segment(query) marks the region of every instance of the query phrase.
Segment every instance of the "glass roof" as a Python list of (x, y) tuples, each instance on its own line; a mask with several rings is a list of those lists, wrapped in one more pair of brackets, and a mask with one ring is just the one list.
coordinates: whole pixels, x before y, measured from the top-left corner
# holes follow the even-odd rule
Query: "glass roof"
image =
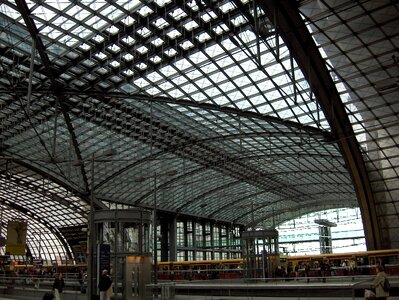
[[(44, 1), (4, 0), (0, 5), (0, 121), (1, 179), (3, 187), (1, 201), (8, 209), (19, 210), (25, 206), (43, 227), (45, 219), (62, 238), (62, 228), (86, 225), (89, 195), (93, 189), (97, 207), (132, 206), (152, 208), (156, 192), (158, 210), (248, 226), (259, 224), (265, 227), (291, 219), (302, 213), (337, 207), (356, 207), (358, 202), (352, 177), (340, 148), (335, 126), (317, 93), (318, 85), (324, 85), (320, 79), (306, 77), (306, 64), (291, 51), (285, 36), (281, 36), (265, 4), (251, 1)], [(309, 1), (298, 1), (300, 16), (316, 44), (333, 83), (329, 88), (337, 90), (342, 105), (352, 126), (349, 130), (360, 144), (361, 157), (367, 167), (374, 192), (387, 195), (396, 211), (396, 191), (391, 184), (398, 176), (397, 144), (398, 52), (398, 5), (391, 1)], [(67, 210), (71, 217), (67, 220), (56, 212)], [(26, 211), (25, 218), (33, 218)]]

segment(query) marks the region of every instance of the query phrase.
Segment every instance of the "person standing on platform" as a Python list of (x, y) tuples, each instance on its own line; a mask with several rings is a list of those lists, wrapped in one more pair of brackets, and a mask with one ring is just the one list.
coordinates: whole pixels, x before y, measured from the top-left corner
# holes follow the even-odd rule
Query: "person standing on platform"
[(86, 293), (86, 289), (84, 283), (84, 278), (85, 274), (84, 274), (83, 270), (81, 270), (78, 275), (78, 280), (80, 288), (80, 292), (82, 293)]
[(374, 280), (372, 285), (375, 290), (376, 298), (378, 300), (386, 300), (389, 296), (389, 291), (385, 291), (384, 288), (384, 284), (386, 279), (387, 281), (387, 276), (385, 272), (384, 273), (384, 268), (380, 263), (376, 268), (377, 274)]
[(110, 299), (112, 292), (112, 281), (109, 275), (107, 270), (103, 270), (100, 278), (98, 287), (100, 292), (100, 300), (110, 300)]
[(63, 289), (65, 286), (64, 280), (62, 276), (63, 275), (59, 273), (57, 274), (56, 275), (53, 283), (54, 299), (57, 300), (61, 300), (61, 296)]

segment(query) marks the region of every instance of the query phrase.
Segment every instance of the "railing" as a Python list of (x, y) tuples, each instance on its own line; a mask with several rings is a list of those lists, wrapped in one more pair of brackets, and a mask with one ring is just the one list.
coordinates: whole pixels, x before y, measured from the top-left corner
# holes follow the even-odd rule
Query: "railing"
[[(46, 277), (23, 275), (18, 275), (8, 276), (4, 275), (0, 275), (0, 299), (19, 299), (42, 300), (45, 293), (52, 292), (54, 278), (50, 277)], [(67, 277), (69, 278), (64, 278), (65, 286), (63, 293), (63, 300), (86, 300), (88, 296), (81, 292), (81, 285), (76, 278)]]

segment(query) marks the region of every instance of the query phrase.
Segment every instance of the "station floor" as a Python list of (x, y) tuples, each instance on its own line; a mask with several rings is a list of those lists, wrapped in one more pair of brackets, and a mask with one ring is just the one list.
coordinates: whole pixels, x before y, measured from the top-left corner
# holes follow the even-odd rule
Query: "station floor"
[[(259, 282), (255, 283), (207, 281), (189, 282), (165, 283), (166, 285), (172, 284), (176, 291), (176, 295), (168, 297), (161, 293), (157, 297), (150, 295), (144, 300), (270, 300), (274, 299), (285, 300), (332, 300), (336, 299), (349, 300), (357, 300), (364, 299), (362, 293), (364, 289), (369, 287), (371, 281), (343, 279), (345, 280), (328, 280), (326, 283), (319, 280), (312, 281), (308, 283), (306, 281), (274, 282)], [(12, 294), (5, 294), (0, 292), (0, 300), (42, 300), (44, 294), (49, 290), (45, 288), (36, 289), (32, 288), (19, 287), (14, 290)], [(88, 295), (77, 291), (67, 290), (62, 295), (62, 300), (88, 300)], [(399, 300), (399, 277), (390, 277), (392, 292), (388, 300)], [(356, 294), (351, 292), (356, 285)], [(123, 300), (119, 296), (117, 300)]]
[[(191, 296), (183, 295), (176, 295), (174, 300), (271, 300), (275, 299), (284, 300), (325, 300), (329, 298), (323, 297), (277, 297), (279, 298), (273, 297), (250, 297), (252, 296), (245, 297), (223, 296), (197, 296), (189, 295)], [(41, 300), (42, 296), (39, 295), (28, 298), (15, 296), (12, 298), (2, 297), (4, 296), (0, 295), (0, 300)], [(87, 300), (87, 295), (78, 295), (64, 294), (62, 296), (62, 300)], [(348, 297), (342, 297), (341, 300), (357, 300), (364, 299), (364, 297), (354, 297), (356, 298)], [(389, 297), (389, 300), (399, 300), (399, 297)], [(158, 300), (164, 300), (159, 295)], [(150, 298), (155, 300), (157, 298)]]
[[(183, 295), (177, 295), (172, 299), (164, 299), (167, 300), (271, 300), (275, 299), (282, 300), (324, 300), (332, 298), (320, 297), (267, 297), (254, 297), (250, 296), (246, 297), (222, 296), (197, 296), (189, 295), (191, 296)], [(2, 295), (0, 295), (0, 300), (42, 300), (42, 295), (32, 295), (32, 297), (26, 298), (26, 296), (14, 296), (11, 298), (5, 297)], [(87, 295), (82, 295), (62, 294), (62, 300), (87, 300)], [(365, 298), (363, 297), (354, 297), (356, 298), (348, 297), (334, 298), (332, 299), (351, 300), (360, 300)], [(389, 300), (399, 300), (399, 297), (393, 296), (395, 297), (389, 297)], [(161, 300), (165, 300), (160, 296), (156, 299)], [(157, 298), (149, 298), (154, 300)]]

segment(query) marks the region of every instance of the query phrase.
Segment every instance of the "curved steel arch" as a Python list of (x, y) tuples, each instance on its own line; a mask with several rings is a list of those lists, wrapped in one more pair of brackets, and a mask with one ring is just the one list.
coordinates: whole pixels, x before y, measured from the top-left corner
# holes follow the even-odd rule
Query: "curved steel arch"
[(256, 0), (257, 4), (264, 9), (265, 12), (285, 42), (291, 53), (294, 56), (304, 75), (310, 84), (311, 88), (320, 104), (333, 132), (333, 134), (340, 148), (352, 178), (362, 213), (363, 221), (368, 249), (377, 249), (381, 248), (381, 239), (378, 222), (375, 210), (375, 203), (365, 165), (359, 149), (359, 145), (357, 141), (341, 100), (324, 62), (311, 36), (299, 14), (297, 3), (294, 1), (285, 0), (277, 1), (262, 1)]
[[(334, 202), (329, 203), (327, 204), (323, 204), (318, 202), (316, 203), (310, 207), (308, 205), (304, 205), (299, 207), (294, 211), (285, 211), (278, 215), (279, 219), (275, 218), (275, 224), (276, 226), (280, 225), (285, 222), (298, 218), (306, 214), (314, 213), (328, 209), (350, 208), (354, 208), (358, 207), (354, 205), (352, 206), (348, 205), (342, 206), (342, 203)], [(261, 222), (256, 223), (258, 224), (252, 224), (250, 225), (255, 226), (261, 224)], [(269, 215), (268, 218), (273, 218), (273, 215)], [(301, 210), (304, 209), (307, 211), (305, 213)], [(281, 217), (285, 215), (287, 216), (285, 217)]]
[[(274, 210), (273, 208), (273, 212), (270, 214), (266, 214), (261, 217), (258, 218), (252, 222), (251, 223), (253, 226), (261, 222), (261, 221), (279, 214), (279, 210)], [(283, 198), (272, 202), (273, 203), (267, 203), (267, 205), (261, 205), (256, 207), (257, 209), (261, 208), (266, 207), (271, 204), (273, 204), (285, 201), (285, 200), (289, 200), (289, 198)], [(253, 213), (253, 211), (249, 211), (239, 216), (241, 217), (234, 220), (235, 223), (239, 223), (239, 219), (249, 215)], [(322, 192), (318, 193), (313, 193), (312, 196), (331, 194), (336, 194), (333, 192)], [(302, 205), (298, 205), (294, 207), (295, 209), (303, 207), (309, 207), (309, 202), (307, 201), (306, 203)], [(319, 204), (320, 201), (316, 199), (313, 199), (315, 204), (322, 206), (326, 203), (321, 203)], [(284, 208), (280, 211), (286, 212), (284, 211), (291, 211), (293, 207), (288, 207), (290, 208)], [(342, 192), (339, 194), (352, 194), (348, 192), (346, 193), (342, 193)], [(339, 202), (342, 208), (342, 202), (343, 201)], [(312, 200), (311, 203), (313, 203)]]
[(14, 202), (10, 202), (9, 199), (5, 199), (2, 197), (0, 197), (0, 200), (2, 204), (10, 207), (14, 209), (24, 215), (29, 219), (32, 218), (36, 220), (38, 222), (42, 224), (47, 228), (59, 239), (64, 247), (66, 253), (68, 254), (69, 258), (73, 257), (72, 256), (68, 243), (58, 229), (57, 229), (49, 222), (48, 222), (42, 218), (31, 212), (28, 208), (24, 207), (21, 206)]
[[(90, 194), (86, 192), (83, 192), (76, 188), (70, 185), (66, 182), (63, 180), (61, 180), (42, 169), (32, 164), (28, 163), (29, 159), (20, 158), (16, 157), (7, 157), (7, 156), (3, 159), (8, 159), (15, 162), (17, 164), (36, 173), (40, 175), (41, 177), (50, 179), (53, 182), (57, 184), (70, 191), (84, 200), (88, 203), (90, 202)], [(105, 208), (104, 204), (100, 202), (95, 200), (94, 204), (98, 207)]]
[[(119, 99), (126, 99), (126, 103), (127, 102), (132, 99), (138, 102), (149, 103), (161, 103), (156, 107), (160, 110), (166, 107), (174, 107), (174, 105), (180, 105), (179, 110), (183, 106), (184, 111), (184, 106), (189, 109), (186, 110), (190, 112), (196, 113), (201, 110), (206, 110), (200, 112), (212, 117), (217, 116), (222, 119), (226, 114), (230, 115), (232, 120), (227, 121), (225, 125), (230, 125), (231, 132), (241, 132), (241, 130), (237, 130), (238, 128), (238, 124), (240, 117), (247, 118), (248, 123), (249, 127), (252, 125), (256, 128), (256, 126), (261, 127), (260, 132), (262, 132), (262, 129), (267, 128), (269, 123), (275, 125), (274, 130), (277, 126), (277, 131), (282, 132), (286, 131), (290, 134), (301, 136), (307, 134), (317, 135), (318, 139), (315, 143), (320, 142), (320, 146), (325, 141), (329, 142), (333, 142), (333, 138), (340, 140), (340, 143), (344, 144), (344, 146), (341, 145), (341, 151), (344, 152), (343, 148), (348, 152), (345, 157), (347, 164), (351, 169), (352, 177), (356, 177), (361, 183), (357, 183), (358, 190), (362, 188), (361, 186), (363, 178), (361, 173), (361, 169), (362, 165), (358, 166), (357, 163), (361, 163), (361, 157), (357, 153), (356, 143), (352, 141), (346, 142), (348, 141), (341, 141), (342, 138), (346, 138), (351, 136), (351, 132), (352, 132), (350, 128), (345, 127), (348, 126), (348, 122), (345, 121), (342, 125), (339, 120), (334, 120), (334, 119), (335, 113), (339, 117), (341, 117), (342, 110), (339, 106), (339, 104), (333, 104), (339, 108), (332, 108), (330, 113), (328, 110), (333, 103), (329, 102), (328, 98), (323, 99), (323, 97), (329, 97), (330, 87), (335, 91), (333, 84), (328, 81), (324, 87), (324, 78), (326, 71), (323, 69), (318, 71), (319, 64), (323, 66), (324, 62), (320, 61), (318, 57), (314, 58), (312, 55), (311, 59), (312, 59), (309, 63), (306, 59), (308, 58), (302, 53), (298, 54), (299, 59), (297, 60), (301, 63), (298, 64), (303, 67), (307, 62), (310, 66), (309, 70), (309, 74), (307, 75), (308, 81), (312, 84), (312, 89), (319, 89), (318, 91), (317, 98), (319, 98), (319, 101), (324, 101), (324, 110), (327, 110), (329, 114), (326, 116), (329, 120), (330, 124), (333, 129), (333, 134), (332, 134), (326, 130), (317, 129), (306, 125), (302, 125), (298, 122), (296, 123), (291, 121), (287, 121), (274, 117), (270, 117), (265, 115), (261, 115), (252, 111), (245, 111), (245, 108), (242, 110), (237, 109), (236, 101), (232, 101), (230, 104), (235, 107), (228, 107), (228, 105), (224, 106), (220, 105), (216, 105), (214, 100), (210, 97), (211, 98), (206, 100), (214, 103), (199, 103), (192, 101), (186, 99), (191, 99), (192, 94), (188, 93), (187, 98), (180, 100), (168, 97), (153, 97), (146, 94), (136, 93), (138, 94), (130, 94), (127, 92), (126, 94), (122, 93), (109, 93), (109, 96), (105, 93), (101, 95), (101, 91), (105, 92), (109, 89), (105, 88), (100, 88), (96, 89), (100, 92), (92, 92), (94, 93), (86, 92), (81, 92), (77, 90), (79, 88), (67, 90), (56, 90), (57, 86), (58, 86), (57, 82), (57, 78), (53, 77), (52, 70), (53, 66), (51, 66), (47, 56), (46, 55), (46, 50), (43, 45), (39, 46), (40, 56), (43, 57), (42, 59), (44, 67), (40, 67), (41, 72), (40, 73), (45, 75), (40, 77), (40, 84), (46, 84), (46, 82), (51, 82), (52, 84), (51, 88), (45, 93), (50, 93), (56, 97), (62, 103), (56, 106), (62, 105), (61, 109), (64, 114), (65, 123), (67, 130), (66, 130), (68, 138), (72, 138), (72, 143), (73, 141), (75, 149), (75, 154), (79, 160), (79, 155), (80, 151), (84, 151), (84, 144), (81, 149), (79, 149), (80, 145), (78, 145), (78, 138), (74, 134), (78, 135), (79, 130), (74, 129), (72, 125), (77, 125), (78, 122), (83, 121), (89, 121), (85, 123), (93, 121), (94, 119), (89, 118), (85, 120), (83, 114), (80, 114), (81, 112), (76, 113), (76, 115), (73, 115), (74, 111), (70, 109), (73, 108), (72, 103), (73, 101), (80, 102), (85, 102), (85, 96), (90, 97), (96, 97), (93, 102), (101, 102), (109, 104), (104, 106), (105, 107), (112, 106), (112, 110), (116, 110), (121, 107), (121, 103), (117, 103)], [(265, 168), (259, 168), (257, 172), (251, 172), (247, 178), (245, 172), (251, 171), (251, 168), (244, 165), (246, 161), (242, 160), (245, 154), (235, 157), (234, 155), (234, 151), (229, 152), (224, 149), (218, 149), (221, 151), (209, 151), (212, 150), (216, 150), (210, 147), (206, 147), (206, 142), (212, 141), (217, 141), (220, 137), (212, 138), (209, 137), (205, 131), (204, 132), (203, 138), (190, 138), (189, 133), (183, 138), (178, 141), (182, 143), (168, 144), (166, 139), (164, 140), (159, 139), (155, 138), (156, 142), (160, 140), (165, 143), (160, 145), (161, 153), (159, 154), (176, 151), (182, 150), (177, 154), (180, 154), (180, 158), (185, 159), (192, 159), (193, 162), (198, 163), (197, 158), (203, 158), (198, 165), (202, 164), (203, 168), (209, 168), (217, 171), (221, 171), (222, 175), (231, 176), (235, 173), (239, 173), (239, 176), (233, 177), (234, 179), (241, 178), (246, 182), (253, 185), (255, 187), (260, 185), (266, 190), (270, 187), (266, 184), (262, 185), (264, 177), (259, 181), (256, 180), (255, 175), (264, 173), (260, 172), (261, 169), (265, 170)], [(306, 47), (310, 48), (305, 44), (303, 42), (307, 43), (309, 41), (305, 38), (309, 38), (309, 33), (305, 30), (307, 29), (300, 26), (304, 27), (303, 20), (298, 20), (298, 12), (293, 1), (292, 0), (290, 4), (286, 1), (282, 0), (283, 1), (267, 1), (267, 3), (260, 3), (259, 6), (261, 7), (265, 7), (268, 5), (273, 8), (265, 11), (271, 14), (270, 19), (273, 19), (277, 28), (277, 31), (281, 31), (284, 37), (288, 40), (287, 44), (291, 47), (291, 50), (295, 49), (295, 47)], [(26, 21), (28, 29), (22, 32), (26, 33), (30, 32), (31, 38), (37, 40), (40, 44), (40, 39), (38, 31), (35, 27), (35, 25), (33, 22), (34, 16), (30, 16), (30, 13), (25, 4), (25, 6), (20, 9), (22, 17)], [(106, 173), (104, 180), (99, 183), (93, 190), (94, 190), (103, 186), (108, 188), (105, 184), (115, 177), (121, 175), (125, 171), (132, 167), (123, 168), (127, 166), (118, 167), (118, 169), (113, 169), (111, 173)], [(88, 193), (92, 192), (87, 181), (85, 173), (88, 168), (84, 169), (81, 165), (81, 175), (76, 176), (77, 180), (83, 180), (81, 189), (80, 194), (81, 193), (83, 197), (88, 197)], [(111, 116), (112, 119), (110, 123), (109, 127), (106, 127), (105, 122), (102, 121), (107, 118), (100, 119), (99, 123), (94, 122), (94, 126), (99, 127), (102, 131), (100, 126), (104, 126), (103, 128), (108, 129), (111, 133), (119, 133), (119, 129), (113, 130), (118, 125), (118, 121), (116, 116)], [(82, 63), (84, 59), (88, 57), (88, 52), (82, 51), (84, 53), (80, 53), (80, 57), (76, 52), (77, 58), (75, 59), (70, 59), (70, 61), (66, 63), (65, 70), (64, 68), (65, 73), (61, 75), (68, 76), (67, 70), (72, 70), (74, 67), (74, 63), (78, 62)], [(84, 86), (86, 88), (92, 87), (94, 89), (96, 84), (101, 83), (101, 80), (104, 79), (104, 83), (110, 83), (111, 77), (106, 78), (102, 78), (102, 76), (98, 76), (94, 81), (88, 80)], [(52, 112), (51, 108), (53, 107), (54, 102), (58, 102), (53, 100), (45, 102), (44, 106), (45, 110), (36, 112), (39, 118), (41, 114), (46, 114), (46, 117), (48, 117), (47, 113), (48, 114)], [(200, 154), (196, 154), (192, 156), (189, 156), (189, 152), (183, 152), (194, 145), (202, 144), (204, 150)], [(94, 70), (90, 67), (86, 67), (88, 68), (83, 68), (83, 72), (79, 74), (73, 72), (69, 73), (69, 74), (76, 74), (76, 78), (81, 79), (91, 71)], [(152, 122), (152, 118), (149, 123), (149, 119), (148, 116), (153, 116), (153, 114), (146, 113), (147, 110), (143, 109), (144, 114), (142, 119), (138, 120), (146, 124), (146, 126)], [(19, 126), (24, 123), (28, 117), (26, 115), (25, 117), (20, 115), (15, 123), (9, 121), (10, 126), (15, 125)], [(245, 15), (249, 15), (252, 8), (252, 3), (248, 2), (244, 5), (237, 0), (236, 3), (240, 3), (245, 11)], [(107, 46), (111, 45), (114, 41), (118, 41), (117, 40), (116, 36), (111, 36), (101, 45)], [(189, 126), (181, 126), (180, 129), (177, 125), (176, 128), (180, 130), (179, 134), (181, 133), (190, 132), (189, 129), (190, 123)], [(219, 9), (217, 2), (205, 1), (206, 5), (210, 7)], [(78, 91), (81, 96), (74, 99), (68, 103), (68, 97), (69, 93), (76, 95)], [(42, 169), (42, 172), (46, 171), (51, 171), (52, 165), (43, 165), (38, 167)], [(28, 57), (27, 53), (29, 52), (29, 47), (26, 47), (27, 51), (25, 51), (25, 55), (22, 56), (25, 63), (24, 66), (27, 66), (26, 62), (28, 61)], [(267, 148), (265, 143), (258, 143), (262, 146), (257, 146), (260, 148), (262, 153), (266, 153)], [(321, 74), (320, 78), (320, 82), (315, 83), (317, 79), (312, 82), (310, 81), (310, 77), (314, 78), (314, 75), (319, 75), (317, 74)], [(326, 153), (337, 153), (336, 149), (335, 144), (333, 150), (328, 147), (329, 146), (325, 147)], [(221, 14), (218, 10), (217, 14), (218, 13), (222, 23), (223, 21), (227, 21), (227, 15)], [(15, 139), (19, 138), (18, 131), (13, 131), (11, 127), (10, 133)], [(323, 163), (326, 160), (313, 160), (309, 162), (309, 165), (315, 166), (315, 164), (319, 162)], [(15, 50), (11, 47), (6, 49), (8, 49), (7, 58), (12, 58), (12, 51)], [(184, 52), (185, 54), (177, 57), (181, 58), (190, 53), (195, 53), (196, 49), (190, 50)], [(76, 116), (82, 118), (77, 120), (77, 123), (73, 123), (73, 119), (72, 122), (68, 117), (72, 117)], [(117, 87), (121, 87), (122, 83), (125, 83), (125, 81), (121, 79), (120, 83), (115, 83), (115, 85), (110, 85), (115, 88)], [(353, 165), (349, 164), (353, 162), (351, 159), (353, 154), (350, 149), (353, 146), (355, 154), (355, 157)], [(246, 28), (251, 26), (251, 20), (245, 25), (241, 25), (237, 28)], [(242, 44), (243, 45), (238, 45), (238, 48), (243, 47), (241, 50), (247, 50), (250, 45), (246, 45)], [(245, 62), (250, 60), (255, 59), (255, 54), (251, 53), (254, 55), (249, 57), (245, 58)], [(147, 136), (143, 143), (152, 143), (152, 140), (149, 139), (150, 136)], [(222, 41), (222, 36), (217, 36), (212, 33), (217, 41)], [(222, 33), (225, 38), (226, 36), (226, 40), (229, 39), (234, 40), (234, 37), (229, 37), (226, 33)], [(24, 3), (23, 0), (18, 0), (17, 4), (20, 8)], [(161, 118), (161, 126), (168, 125), (167, 121), (172, 119), (167, 119), (167, 120), (162, 122)], [(283, 185), (276, 186), (274, 190), (279, 191), (280, 186), (285, 186), (286, 182), (283, 182)], [(339, 100), (335, 92), (334, 91), (332, 98), (334, 101), (338, 99)], [(232, 27), (232, 34), (238, 34), (240, 33), (234, 30), (238, 30)], [(125, 133), (130, 130), (130, 125), (126, 125), (126, 131), (120, 133)], [(245, 94), (244, 97), (245, 99), (252, 104), (251, 100)], [(292, 11), (285, 12), (285, 6), (288, 6)], [(319, 55), (312, 45), (311, 51), (313, 56), (313, 51)], [(208, 159), (208, 156), (212, 156), (210, 155), (215, 155), (216, 159)], [(137, 109), (140, 113), (140, 108), (143, 107), (143, 104), (139, 104)], [(26, 41), (30, 42), (29, 34), (26, 34)], [(65, 83), (71, 83), (73, 80), (65, 79)], [(222, 137), (221, 135), (220, 139), (225, 139), (234, 136), (227, 136)], [(357, 170), (361, 175), (357, 177), (352, 174), (356, 174)], [(93, 139), (93, 145), (97, 141), (101, 142), (101, 140)], [(257, 109), (253, 105), (246, 109), (255, 108), (255, 112)], [(57, 177), (54, 171), (50, 173), (54, 176), (52, 177)], [(172, 114), (173, 110), (169, 108), (168, 113)], [(229, 164), (228, 160), (234, 160), (234, 163)], [(199, 44), (195, 44), (194, 46), (199, 46), (198, 49), (203, 46)], [(205, 72), (203, 70), (198, 70), (205, 76)], [(222, 166), (221, 164), (224, 163), (224, 158), (226, 162), (226, 166)], [(225, 24), (232, 24), (229, 19)], [(291, 14), (296, 18), (290, 19), (290, 14)], [(300, 24), (299, 29), (295, 28), (297, 24)], [(118, 54), (112, 54), (111, 57), (116, 57)], [(222, 93), (224, 96), (228, 96), (223, 90)], [(172, 61), (172, 59), (169, 59), (165, 62), (167, 63)], [(23, 22), (16, 21), (20, 26)], [(7, 50), (1, 50), (0, 48), (0, 54)], [(100, 65), (104, 66), (106, 65), (103, 61)], [(232, 147), (226, 150), (232, 150), (236, 149)], [(237, 172), (237, 166), (242, 167)], [(118, 20), (117, 26), (122, 25)], [(240, 159), (241, 164), (235, 163)], [(179, 74), (181, 75), (187, 78), (186, 74)], [(293, 162), (288, 159), (287, 164)], [(295, 172), (297, 168), (290, 168)], [(141, 74), (142, 77), (144, 77), (144, 70)], [(193, 85), (196, 84), (194, 81), (190, 81)], [(178, 2), (183, 5), (185, 1)], [(174, 2), (167, 4), (173, 6)], [(76, 184), (80, 184), (81, 182), (75, 181)], [(255, 35), (256, 34), (261, 32), (254, 31)], [(8, 95), (14, 93), (8, 91)], [(187, 125), (183, 121), (181, 125)], [(215, 130), (216, 133), (215, 136), (218, 136), (218, 132)], [(286, 146), (290, 146), (291, 143), (287, 143)], [(63, 177), (64, 180), (67, 181), (67, 177)], [(224, 71), (221, 69), (218, 70), (222, 73)], [(115, 70), (114, 74), (117, 75), (117, 70)], [(133, 108), (132, 111), (134, 113), (136, 108)], [(140, 153), (145, 157), (147, 154)], [(61, 177), (58, 177), (58, 181), (62, 179)], [(24, 131), (30, 128), (23, 128)], [(215, 23), (220, 23), (216, 19)], [(131, 32), (132, 28), (129, 28), (129, 32)], [(296, 30), (295, 32), (291, 32), (290, 30)], [(18, 66), (14, 61), (14, 66)], [(46, 78), (47, 74), (49, 74), (49, 78)], [(167, 80), (164, 76), (162, 80)], [(211, 84), (216, 84), (213, 80)], [(319, 108), (317, 108), (317, 112), (320, 112)], [(60, 167), (57, 171), (62, 171)], [(65, 185), (69, 184), (66, 181), (64, 184)], [(368, 202), (365, 205), (370, 202), (366, 199), (364, 200)], [(160, 133), (162, 133), (162, 127), (159, 128), (161, 129)], [(253, 151), (255, 154), (260, 152)], [(55, 43), (59, 43), (59, 41), (54, 41)], [(61, 56), (60, 59), (64, 58), (66, 57)], [(128, 78), (126, 82), (131, 81)], [(320, 83), (321, 87), (315, 87), (319, 85)], [(259, 120), (263, 120), (265, 122), (257, 121)], [(317, 177), (318, 173), (314, 172)], [(151, 48), (151, 52), (155, 48)], [(70, 49), (72, 53), (74, 49)], [(61, 71), (64, 67), (60, 67)], [(263, 74), (265, 74), (265, 70), (263, 70)], [(294, 86), (294, 90), (298, 88)], [(45, 89), (41, 89), (44, 93)], [(308, 103), (304, 103), (304, 105), (308, 105)], [(310, 117), (314, 117), (312, 113)], [(345, 175), (345, 179), (349, 178)], [(174, 178), (171, 182), (175, 182)], [(26, 42), (27, 46), (30, 43)], [(26, 82), (20, 85), (23, 86)], [(334, 121), (338, 124), (333, 124)], [(320, 154), (325, 153), (323, 152), (319, 152)], [(233, 12), (237, 14), (236, 10)], [(291, 84), (287, 84), (286, 87), (290, 85)], [(265, 97), (262, 99), (264, 100), (267, 98)], [(217, 148), (218, 144), (214, 146)], [(90, 148), (91, 147), (87, 147), (86, 150)], [(367, 197), (367, 190), (365, 194)], [(107, 201), (106, 198), (102, 200)], [(287, 73), (288, 77), (291, 76)], [(286, 94), (282, 93), (281, 96)], [(267, 122), (266, 127), (264, 124)], [(199, 14), (196, 11), (195, 14)], [(140, 26), (144, 26), (141, 23)], [(83, 42), (83, 39), (79, 40)], [(207, 59), (210, 59), (209, 55)], [(196, 66), (200, 68), (202, 66)], [(302, 72), (305, 74), (306, 76), (306, 72)], [(321, 73), (315, 73), (319, 71)], [(40, 92), (40, 89), (36, 90)], [(16, 93), (19, 95), (19, 91)], [(199, 109), (194, 109), (193, 107), (197, 108)], [(54, 130), (55, 134), (56, 132), (55, 128)], [(22, 134), (21, 137), (25, 137)], [(303, 147), (301, 151), (304, 151)], [(105, 187), (104, 189), (101, 191), (105, 191)], [(258, 65), (262, 68), (263, 66)], [(167, 88), (165, 91), (168, 92)], [(146, 148), (140, 148), (143, 149), (148, 149)], [(171, 166), (172, 164), (166, 165)], [(65, 33), (67, 31), (62, 31)], [(183, 40), (182, 38), (178, 40)], [(255, 44), (251, 46), (256, 46)], [(302, 58), (302, 63), (300, 62)], [(74, 79), (73, 76), (70, 77)], [(123, 102), (122, 100), (118, 102)], [(187, 118), (189, 115), (187, 113)], [(177, 133), (175, 136), (177, 138)], [(255, 164), (259, 162), (254, 162)], [(151, 195), (150, 193), (146, 195)], [(245, 54), (248, 56), (248, 53)], [(212, 118), (209, 118), (208, 121)], [(123, 32), (126, 34), (127, 32)], [(169, 136), (166, 138), (170, 138)], [(307, 149), (306, 147), (305, 153)], [(35, 166), (37, 168), (36, 163)], [(110, 4), (111, 2), (107, 3)], [(301, 149), (297, 150), (300, 151)], [(189, 205), (190, 203), (186, 204)], [(79, 65), (82, 66), (82, 64)], [(289, 108), (292, 109), (292, 107)], [(39, 120), (40, 123), (40, 117)], [(202, 119), (205, 120), (205, 118)], [(73, 184), (70, 185), (73, 186)], [(164, 185), (167, 186), (167, 184)], [(144, 61), (146, 60), (141, 60)], [(157, 68), (159, 67), (154, 67)], [(295, 78), (290, 78), (293, 79)], [(283, 130), (278, 130), (281, 129)], [(342, 133), (341, 131), (342, 128)], [(213, 145), (208, 145), (211, 146)], [(333, 166), (335, 165), (330, 165)], [(130, 176), (130, 171), (129, 174)]]
[(232, 178), (233, 180), (235, 179), (235, 181), (230, 182), (220, 186), (218, 186), (210, 190), (205, 192), (190, 200), (186, 202), (179, 207), (177, 209), (177, 213), (180, 213), (182, 209), (188, 206), (192, 203), (203, 198), (207, 195), (212, 194), (216, 192), (224, 190), (224, 189), (241, 183), (243, 182), (239, 179)]
[[(241, 110), (233, 107), (225, 106), (221, 106), (216, 104), (201, 102), (197, 102), (184, 99), (180, 99), (162, 96), (150, 96), (146, 94), (134, 93), (136, 94), (127, 94), (115, 92), (109, 92), (106, 94), (95, 91), (82, 91), (65, 88), (57, 92), (64, 96), (73, 96), (77, 95), (102, 99), (103, 102), (109, 104), (110, 99), (127, 99), (142, 102), (151, 102), (173, 104), (185, 107), (194, 107), (209, 111), (215, 111), (253, 119), (258, 119), (273, 124), (277, 124), (285, 126), (288, 128), (294, 128), (302, 130), (307, 133), (320, 136), (324, 138), (326, 142), (330, 142), (334, 139), (328, 131), (317, 128), (288, 120), (285, 120), (277, 117), (261, 114), (247, 110)], [(52, 89), (39, 88), (32, 91), (32, 95), (37, 94), (43, 95), (50, 94), (54, 94)], [(26, 90), (18, 88), (14, 90), (16, 94), (26, 94)], [(9, 93), (11, 92), (5, 89), (0, 89), (0, 92)], [(64, 98), (67, 103), (69, 98)]]
[[(184, 173), (170, 180), (168, 180), (156, 188), (158, 189), (162, 189), (164, 186), (165, 188), (174, 183), (180, 181), (178, 180), (186, 178), (189, 175), (197, 174), (205, 170), (207, 170), (207, 168), (202, 166), (195, 169), (193, 169), (188, 173)], [(142, 202), (141, 201), (151, 196), (156, 191), (152, 190), (142, 196), (134, 202), (134, 205), (138, 205)], [(154, 173), (153, 175), (146, 178), (145, 179), (153, 178), (155, 175)]]

